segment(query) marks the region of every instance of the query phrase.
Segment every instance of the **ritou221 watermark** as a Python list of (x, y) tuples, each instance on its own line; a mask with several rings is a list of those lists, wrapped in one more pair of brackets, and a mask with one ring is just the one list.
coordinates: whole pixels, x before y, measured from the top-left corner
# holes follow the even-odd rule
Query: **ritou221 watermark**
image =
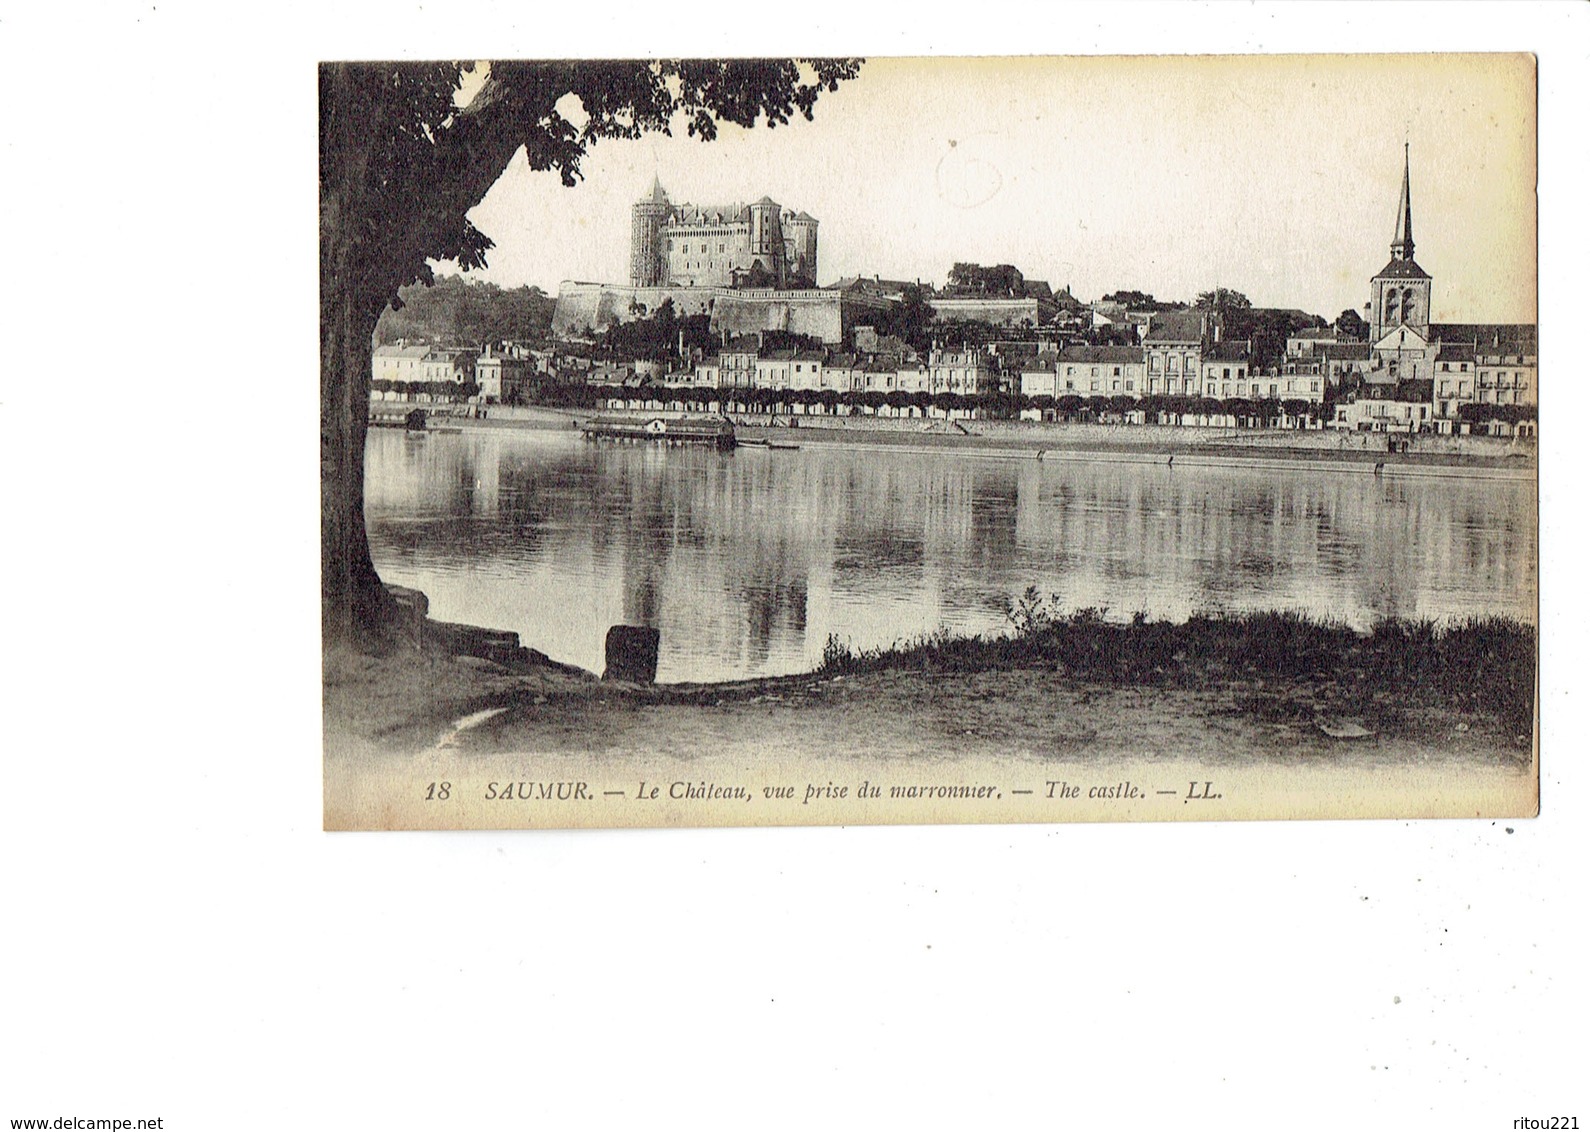
[(1512, 1128), (1522, 1130), (1565, 1130), (1565, 1132), (1575, 1132), (1579, 1127), (1577, 1116), (1554, 1116), (1540, 1119), (1523, 1117), (1514, 1120)]

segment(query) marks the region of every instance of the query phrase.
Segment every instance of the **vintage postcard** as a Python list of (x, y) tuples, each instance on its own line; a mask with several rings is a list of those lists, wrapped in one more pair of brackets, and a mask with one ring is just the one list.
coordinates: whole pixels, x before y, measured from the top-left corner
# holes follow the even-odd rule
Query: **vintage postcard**
[(487, 63), (326, 63), (319, 68), (325, 825), (333, 829), (475, 828), (1521, 816), (1538, 812), (1536, 60), (1520, 54), (1395, 55), (494, 61)]

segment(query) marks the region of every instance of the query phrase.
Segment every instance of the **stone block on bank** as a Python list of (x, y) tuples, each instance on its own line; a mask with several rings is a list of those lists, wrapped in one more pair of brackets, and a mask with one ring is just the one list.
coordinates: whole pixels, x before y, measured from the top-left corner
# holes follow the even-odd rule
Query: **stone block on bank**
[(408, 647), (418, 649), (421, 645), (428, 608), (428, 599), (422, 591), (388, 584), (385, 589), (395, 604), (397, 612), (395, 622), (399, 639)]
[(603, 680), (618, 680), (649, 684), (655, 682), (660, 641), (660, 631), (654, 628), (636, 626), (616, 625), (608, 630), (605, 645), (606, 667)]

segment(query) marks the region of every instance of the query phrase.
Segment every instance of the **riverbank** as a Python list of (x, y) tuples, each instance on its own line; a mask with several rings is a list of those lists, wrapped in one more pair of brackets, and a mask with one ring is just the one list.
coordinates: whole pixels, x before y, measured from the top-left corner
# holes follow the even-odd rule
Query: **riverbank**
[[(1523, 478), (1535, 475), (1535, 444), (1488, 437), (1416, 437), (1408, 453), (1388, 453), (1385, 435), (1324, 430), (1270, 430), (1144, 425), (1071, 424), (1047, 422), (913, 420), (875, 417), (780, 416), (773, 418), (732, 414), (739, 439), (787, 445), (822, 445), (856, 449), (887, 448), (902, 451), (959, 451), (988, 456), (1062, 461), (1106, 458), (1115, 463), (1260, 466), (1275, 461), (1327, 469), (1347, 465), (1379, 466), (1393, 474), (1427, 469), (1486, 469)], [(594, 412), (536, 407), (490, 407), (486, 417), (437, 418), (437, 425), (475, 429), (573, 431)]]
[(577, 767), (585, 760), (667, 757), (681, 762), (739, 754), (786, 761), (813, 758), (1082, 760), (1165, 758), (1228, 766), (1288, 765), (1343, 758), (1380, 766), (1465, 764), (1526, 768), (1532, 753), (1536, 631), (1500, 617), (1438, 626), (1423, 622), (1389, 622), (1367, 636), (1288, 614), (1258, 614), (1169, 622), (1104, 623), (1090, 610), (1060, 618), (1030, 596), (1011, 636), (954, 638), (942, 635), (890, 649), (856, 653), (831, 642), (823, 666), (815, 673), (717, 684), (630, 685), (531, 660), (507, 664), (451, 653), (447, 637), (427, 633), (419, 646), (383, 658), (328, 652), (325, 663), (325, 720), (329, 783), (371, 758), (446, 749), (483, 755), (528, 752)]

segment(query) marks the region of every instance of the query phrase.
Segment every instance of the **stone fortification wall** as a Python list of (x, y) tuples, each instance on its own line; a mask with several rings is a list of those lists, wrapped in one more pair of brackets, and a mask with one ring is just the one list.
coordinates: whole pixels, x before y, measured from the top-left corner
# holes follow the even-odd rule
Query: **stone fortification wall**
[(1024, 321), (1029, 321), (1035, 326), (1052, 318), (1058, 310), (1057, 305), (1034, 298), (1028, 299), (957, 297), (936, 296), (928, 300), (939, 318), (981, 322), (1004, 326), (1018, 326)]
[(665, 299), (672, 298), (678, 316), (711, 313), (713, 333), (753, 334), (759, 331), (786, 331), (808, 335), (830, 344), (838, 344), (853, 321), (887, 305), (883, 300), (824, 290), (737, 290), (724, 288), (636, 287), (612, 284), (565, 282), (560, 287), (552, 325), (553, 334), (566, 337), (588, 330), (600, 332), (617, 323), (628, 320), (655, 312)]
[(822, 292), (771, 292), (746, 296), (730, 292), (719, 296), (714, 306), (711, 326), (714, 333), (734, 335), (754, 334), (760, 331), (786, 331), (813, 337), (834, 345), (842, 341), (846, 323), (843, 299), (839, 294)]
[(643, 316), (636, 307), (644, 308), (644, 315), (653, 314), (665, 299), (672, 298), (676, 314), (682, 316), (710, 313), (716, 289), (680, 287), (639, 287), (611, 284), (566, 282), (561, 284), (552, 322), (554, 335), (567, 336), (587, 329), (600, 332), (615, 324)]

